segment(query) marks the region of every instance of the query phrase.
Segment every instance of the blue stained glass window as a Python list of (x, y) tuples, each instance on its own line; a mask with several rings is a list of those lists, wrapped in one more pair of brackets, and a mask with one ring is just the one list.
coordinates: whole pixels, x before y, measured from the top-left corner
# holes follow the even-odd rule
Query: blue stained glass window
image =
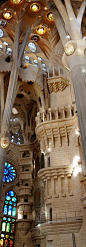
[(8, 168), (12, 165), (8, 164)]
[(8, 209), (8, 215), (11, 216), (12, 212), (12, 206), (9, 206)]
[(3, 37), (4, 33), (2, 29), (0, 29), (0, 38)]
[(12, 214), (13, 217), (17, 216), (16, 215), (16, 209), (17, 208), (13, 207)]
[(7, 205), (5, 205), (4, 208), (4, 215), (7, 215)]
[(17, 199), (14, 197), (12, 199), (13, 202), (16, 202)]
[(5, 175), (3, 178), (3, 182), (5, 182)]
[(8, 201), (5, 201), (5, 204), (8, 204)]
[(9, 201), (9, 204), (12, 205), (13, 204), (12, 201)]
[(6, 219), (10, 222), (11, 220), (11, 218)]
[(12, 222), (15, 222), (15, 219), (12, 219)]
[(4, 169), (4, 175), (7, 175), (8, 174), (8, 170), (6, 169)]
[[(3, 182), (8, 182), (6, 183), (13, 182), (15, 180), (16, 176), (16, 171), (14, 166), (13, 165), (8, 163), (9, 162), (5, 162), (5, 166), (4, 173)], [(10, 191), (11, 194), (8, 194), (12, 196), (12, 192), (12, 191)], [(13, 191), (13, 193), (14, 193), (14, 192)]]
[(10, 196), (14, 196), (14, 191), (9, 191), (9, 193), (8, 193)]
[(5, 162), (5, 167), (7, 167), (7, 162)]
[(7, 201), (11, 200), (11, 197), (7, 195), (6, 198)]
[(6, 221), (6, 217), (3, 217), (3, 220)]

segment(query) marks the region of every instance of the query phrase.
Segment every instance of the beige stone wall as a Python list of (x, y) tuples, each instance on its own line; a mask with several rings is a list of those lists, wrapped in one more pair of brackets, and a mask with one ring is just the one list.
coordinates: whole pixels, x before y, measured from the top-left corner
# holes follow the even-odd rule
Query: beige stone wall
[[(39, 123), (37, 129), (37, 135), (40, 143), (44, 151), (45, 155), (45, 169), (38, 171), (38, 180), (44, 184), (44, 208), (40, 207), (40, 215), (42, 219), (42, 214), (45, 214), (45, 220), (44, 224), (40, 219), (40, 226), (38, 223), (38, 227), (40, 234), (41, 238), (45, 235), (45, 246), (60, 247), (68, 247), (73, 245), (72, 233), (74, 233), (76, 245), (76, 247), (82, 246), (85, 247), (86, 241), (84, 232), (85, 224), (85, 209), (83, 209), (83, 204), (81, 198), (85, 195), (85, 191), (82, 178), (85, 170), (85, 166), (79, 127), (77, 113), (75, 116), (69, 115), (65, 115), (65, 121), (62, 122), (63, 116), (61, 113), (57, 121), (57, 127), (60, 131), (58, 136), (56, 129), (56, 122), (54, 122), (54, 116), (52, 112), (52, 121), (46, 123), (46, 118), (43, 123)], [(75, 113), (76, 111), (76, 107), (73, 89), (71, 84), (62, 91), (54, 92), (50, 93), (50, 103), (51, 111), (55, 111), (55, 107), (58, 107), (59, 111), (65, 107), (72, 105)], [(78, 167), (82, 170), (76, 174), (75, 173), (76, 167)], [(50, 167), (48, 167), (48, 163), (47, 159), (50, 155)], [(52, 207), (52, 219), (51, 221), (50, 210)], [(36, 237), (39, 236), (38, 229), (36, 234)], [(42, 243), (39, 238), (39, 243), (42, 247)], [(65, 125), (66, 127), (65, 131), (62, 130), (63, 127), (63, 130)], [(68, 123), (66, 120), (66, 116), (68, 117)], [(41, 143), (41, 140), (44, 140), (44, 143)], [(35, 240), (35, 234), (33, 234), (34, 238)], [(50, 132), (51, 128), (53, 130)]]
[(74, 100), (73, 95), (73, 93), (72, 84), (68, 84), (70, 85), (66, 87), (65, 90), (56, 92), (52, 92), (50, 95), (50, 106), (53, 110), (56, 106), (58, 107), (59, 105), (59, 107), (71, 105)]
[[(15, 247), (36, 247), (40, 245), (40, 247), (73, 247), (72, 233), (76, 234), (75, 235), (76, 247), (86, 247), (86, 241), (85, 226), (86, 222), (85, 209), (83, 206), (85, 202), (86, 188), (85, 166), (83, 152), (80, 134), (77, 114), (75, 114), (76, 108), (72, 85), (70, 83), (63, 91), (53, 92), (50, 95), (50, 105), (51, 109), (48, 109), (47, 116), (43, 109), (40, 109), (40, 111), (36, 125), (36, 132), (40, 147), (37, 142), (30, 145), (23, 145), (19, 148), (16, 144), (11, 144), (11, 149), (8, 153), (7, 158), (11, 163), (13, 163), (17, 170), (17, 178), (11, 188), (15, 190), (18, 198), (16, 227), (15, 240)], [(45, 167), (41, 170), (41, 153), (43, 150), (45, 161)], [(2, 207), (3, 208), (5, 193), (10, 187), (8, 184), (8, 187), (3, 186)], [(57, 107), (61, 110), (59, 118), (56, 118), (55, 107)], [(82, 169), (74, 176), (75, 166)], [(19, 209), (22, 217), (20, 220), (18, 215)], [(23, 214), (27, 215), (27, 219), (24, 221)], [(71, 114), (71, 105), (72, 105), (74, 114)], [(64, 115), (64, 106), (67, 112)], [(24, 202), (26, 197), (29, 202)], [(47, 162), (50, 156), (50, 164)], [(39, 161), (37, 161), (37, 157), (39, 157)], [(27, 182), (28, 186), (24, 186)], [(33, 172), (33, 167), (34, 169), (34, 175)]]

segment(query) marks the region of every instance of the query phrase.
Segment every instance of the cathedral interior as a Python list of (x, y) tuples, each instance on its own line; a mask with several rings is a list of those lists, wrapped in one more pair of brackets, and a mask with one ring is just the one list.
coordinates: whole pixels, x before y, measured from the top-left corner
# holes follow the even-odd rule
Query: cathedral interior
[(86, 247), (86, 1), (80, 0), (7, 0), (5, 1), (1, 0), (0, 3), (0, 247)]

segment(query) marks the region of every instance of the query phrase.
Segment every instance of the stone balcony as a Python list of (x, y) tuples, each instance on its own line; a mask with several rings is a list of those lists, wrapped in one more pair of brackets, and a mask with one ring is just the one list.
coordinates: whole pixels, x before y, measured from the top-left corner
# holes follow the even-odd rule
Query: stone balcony
[(36, 223), (36, 225), (44, 223), (50, 223), (65, 222), (78, 220), (82, 220), (83, 219), (82, 212), (83, 211), (73, 211), (65, 212), (63, 211), (61, 212), (49, 214), (45, 213), (47, 214), (41, 214), (36, 217), (35, 225)]
[(62, 177), (67, 176), (67, 177), (71, 177), (71, 176), (73, 172), (73, 166), (69, 165), (68, 166), (58, 167), (52, 167), (44, 168), (38, 171), (38, 178), (41, 178), (43, 180), (47, 178), (48, 177), (53, 177), (57, 178), (58, 176)]
[(45, 113), (45, 109), (40, 109), (40, 112), (37, 113), (36, 122), (36, 134), (38, 139), (40, 143), (41, 149), (41, 151), (43, 151), (48, 148), (49, 148), (49, 141), (51, 138), (51, 146), (54, 147), (55, 143), (55, 138), (58, 138), (59, 144), (61, 147), (62, 143), (62, 137), (66, 137), (66, 142), (68, 146), (69, 144), (69, 139), (68, 137), (72, 129), (72, 128), (76, 121), (78, 126), (77, 117), (77, 113), (76, 115), (74, 108), (71, 106), (66, 107), (68, 108), (64, 107), (58, 108), (57, 107), (53, 110), (50, 108), (49, 108), (47, 113)]
[(81, 227), (83, 221), (82, 212), (83, 211), (75, 211), (71, 212), (53, 213), (52, 216), (50, 216), (46, 215), (46, 218), (44, 214), (40, 215), (36, 218), (35, 224), (35, 228), (32, 231), (32, 238), (36, 239), (35, 238), (35, 235), (37, 239), (37, 237), (38, 233), (39, 235), (38, 228), (42, 234), (48, 236), (46, 235), (51, 235), (59, 233), (60, 234), (77, 233), (78, 233)]
[(75, 110), (73, 106), (71, 105), (67, 105), (69, 106), (55, 107), (55, 109), (48, 108), (47, 113), (46, 112), (44, 108), (42, 108), (41, 107), (40, 112), (37, 113), (37, 117), (35, 118), (36, 122), (36, 128), (37, 126), (37, 125), (41, 124), (39, 123), (48, 122), (54, 120), (60, 120), (58, 121), (70, 118), (72, 118), (75, 114), (76, 116), (75, 111)]

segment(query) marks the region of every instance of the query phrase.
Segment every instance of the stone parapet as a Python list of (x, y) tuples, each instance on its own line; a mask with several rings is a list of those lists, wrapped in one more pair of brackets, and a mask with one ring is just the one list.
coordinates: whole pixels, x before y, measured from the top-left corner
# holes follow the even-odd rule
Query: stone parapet
[(66, 137), (66, 144), (69, 145), (69, 135), (74, 125), (77, 120), (77, 115), (74, 116), (69, 118), (68, 118), (53, 120), (41, 122), (37, 125), (36, 129), (36, 133), (38, 140), (40, 143), (41, 151), (44, 152), (46, 152), (44, 151), (50, 149), (49, 142), (50, 140), (51, 146), (51, 147), (55, 147), (55, 139), (58, 138), (59, 146), (62, 146), (62, 137)]

